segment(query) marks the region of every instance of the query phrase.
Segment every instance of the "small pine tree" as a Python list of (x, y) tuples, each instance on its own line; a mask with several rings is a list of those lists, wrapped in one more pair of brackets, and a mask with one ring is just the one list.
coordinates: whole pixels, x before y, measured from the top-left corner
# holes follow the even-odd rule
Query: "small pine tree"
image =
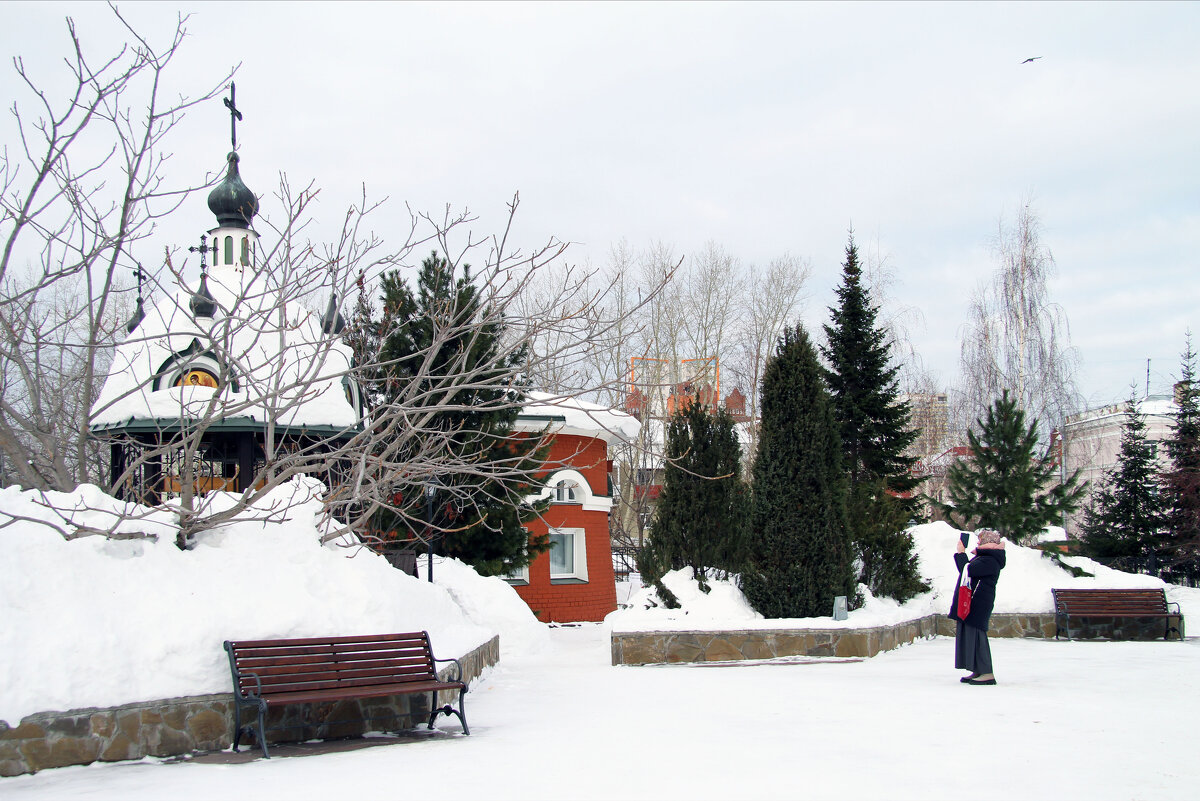
[(708, 592), (707, 580), (710, 569), (732, 573), (740, 570), (744, 556), (749, 497), (741, 476), (740, 447), (732, 417), (724, 408), (711, 413), (701, 403), (692, 403), (672, 416), (667, 429), (666, 458), (661, 495), (655, 513), (652, 539), (639, 555), (638, 566), (644, 580), (653, 583), (668, 606), (674, 606), (672, 594), (659, 581), (665, 572), (688, 566), (693, 568), (701, 590)]
[(1154, 551), (1166, 521), (1164, 498), (1160, 490), (1158, 472), (1146, 434), (1146, 422), (1135, 394), (1131, 393), (1126, 409), (1126, 417), (1122, 426), (1121, 443), (1116, 465), (1108, 472), (1086, 511), (1082, 526), (1084, 553), (1098, 558), (1143, 557)]
[(1061, 483), (1056, 475), (1057, 467), (1047, 452), (1040, 459), (1035, 456), (1038, 438), (1036, 420), (1026, 427), (1024, 412), (1017, 407), (1017, 402), (1005, 392), (988, 407), (985, 420), (977, 420), (978, 435), (974, 428), (968, 431), (969, 457), (952, 465), (948, 473), (948, 504), (940, 505), (950, 519), (965, 529), (975, 522), (995, 529), (1012, 542), (1031, 543), (1044, 528), (1078, 507), (1087, 485), (1080, 484), (1078, 470)]
[(849, 478), (848, 510), (851, 537), (863, 567), (859, 578), (874, 594), (892, 596), (901, 602), (929, 588), (920, 580), (911, 538), (906, 529), (917, 513), (917, 501), (906, 499), (921, 481), (910, 470), (917, 460), (904, 452), (920, 433), (911, 427), (909, 406), (901, 397), (886, 331), (876, 324), (878, 309), (872, 305), (863, 283), (856, 246), (851, 233), (843, 266), (843, 280), (837, 291), (838, 305), (830, 308), (831, 324), (824, 327), (828, 345), (821, 350), (830, 368), (823, 373), (829, 386), (842, 444), (843, 463)]
[(1165, 441), (1172, 468), (1162, 475), (1162, 484), (1168, 513), (1167, 526), (1167, 547), (1162, 555), (1169, 575), (1173, 578), (1186, 578), (1194, 580), (1200, 573), (1200, 387), (1196, 385), (1195, 356), (1189, 331), (1181, 361), (1181, 379), (1177, 386), (1176, 400), (1177, 408), (1174, 428), (1171, 437)]
[[(527, 478), (542, 468), (548, 451), (536, 439), (511, 436), (528, 387), (510, 384), (508, 378), (526, 358), (525, 347), (502, 353), (503, 325), (485, 313), (467, 265), (457, 278), (453, 266), (434, 252), (422, 262), (415, 292), (395, 270), (383, 278), (377, 380), (371, 383), (377, 402), (395, 402), (434, 408), (452, 406), (459, 408), (435, 411), (425, 426), (461, 465), (503, 464), (505, 469), (489, 474), (484, 468), (443, 476), (434, 491), (432, 529), (436, 552), (464, 560), (485, 575), (502, 574), (529, 564), (535, 556), (549, 548), (548, 536), (533, 538), (523, 526), (540, 511), (523, 500), (540, 489)], [(426, 519), (425, 486), (398, 475), (389, 491), (405, 514), (380, 513), (374, 527), (384, 531), (405, 529), (408, 521)], [(452, 376), (468, 373), (472, 379), (459, 385)], [(420, 441), (411, 444), (414, 449), (425, 447)]]
[(841, 446), (831, 403), (812, 344), (802, 326), (784, 332), (764, 373), (759, 448), (753, 471), (752, 524), (747, 565), (742, 574), (743, 589), (749, 602), (767, 618), (829, 616), (835, 596), (843, 595), (855, 601), (855, 587), (845, 505), (846, 481), (841, 459)]

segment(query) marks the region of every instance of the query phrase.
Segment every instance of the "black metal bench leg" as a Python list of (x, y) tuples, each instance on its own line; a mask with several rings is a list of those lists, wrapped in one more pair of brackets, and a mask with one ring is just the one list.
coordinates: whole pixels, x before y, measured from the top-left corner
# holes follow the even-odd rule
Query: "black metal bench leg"
[(265, 703), (260, 703), (258, 711), (258, 739), (264, 758), (269, 758), (265, 734), (265, 715), (266, 707)]
[(239, 749), (239, 746), (243, 731), (240, 711), (242, 705), (235, 700), (235, 731), (232, 744), (232, 751), (236, 753)]
[(459, 707), (456, 713), (459, 718), (463, 728), (464, 735), (470, 735), (470, 730), (465, 718), (465, 690), (460, 690)]
[(459, 718), (465, 736), (470, 734), (469, 727), (465, 719), (465, 690), (460, 690), (459, 708), (455, 709), (452, 705), (446, 704), (440, 707), (436, 706), (437, 700), (437, 696), (436, 692), (431, 694), (431, 710), (428, 725), (428, 729), (433, 729), (435, 720), (438, 714), (454, 715)]

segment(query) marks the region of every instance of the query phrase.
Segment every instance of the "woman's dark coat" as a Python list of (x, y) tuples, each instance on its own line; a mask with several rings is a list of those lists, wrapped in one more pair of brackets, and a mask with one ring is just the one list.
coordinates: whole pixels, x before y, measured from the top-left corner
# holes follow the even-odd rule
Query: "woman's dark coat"
[[(963, 623), (987, 632), (990, 617), (994, 604), (998, 575), (1005, 565), (1006, 557), (1005, 550), (998, 548), (981, 548), (976, 550), (976, 556), (968, 562), (966, 553), (955, 553), (954, 558), (960, 574), (965, 565), (968, 572), (972, 594), (970, 610)], [(949, 617), (958, 621), (956, 598), (953, 598)]]

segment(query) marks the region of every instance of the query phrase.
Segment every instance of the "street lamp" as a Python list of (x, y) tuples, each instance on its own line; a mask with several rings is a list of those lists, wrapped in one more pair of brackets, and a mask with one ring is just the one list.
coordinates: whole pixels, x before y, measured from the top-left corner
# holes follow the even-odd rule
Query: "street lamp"
[(428, 481), (425, 486), (426, 511), (428, 560), (427, 576), (429, 582), (433, 583), (433, 561), (434, 551), (433, 542), (434, 538), (433, 531), (433, 503), (437, 490), (437, 486), (438, 480), (435, 478)]

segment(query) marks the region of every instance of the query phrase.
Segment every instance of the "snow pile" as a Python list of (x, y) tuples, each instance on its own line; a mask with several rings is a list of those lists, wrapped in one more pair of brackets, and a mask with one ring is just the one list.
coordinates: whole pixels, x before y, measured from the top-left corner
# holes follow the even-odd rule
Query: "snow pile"
[(1037, 540), (1039, 544), (1044, 543), (1057, 543), (1066, 542), (1068, 538), (1064, 528), (1060, 526), (1047, 526), (1038, 536)]
[[(832, 620), (832, 597), (829, 616), (792, 619), (764, 619), (750, 607), (734, 582), (710, 581), (712, 592), (705, 596), (699, 589), (688, 568), (666, 574), (663, 582), (680, 599), (681, 609), (670, 610), (661, 604), (652, 586), (631, 593), (628, 606), (610, 614), (606, 619), (615, 631), (691, 630), (804, 628), (862, 628), (890, 625), (935, 614), (947, 614), (958, 577), (953, 557), (960, 532), (943, 521), (911, 528), (919, 571), (932, 589), (902, 604), (888, 598), (874, 598), (865, 586), (859, 585), (864, 604), (842, 621)], [(1083, 557), (1061, 557), (1064, 563), (1094, 575), (1076, 577), (1037, 550), (1007, 543), (1007, 564), (998, 583), (995, 611), (1001, 613), (1046, 613), (1054, 611), (1051, 588), (1166, 588), (1168, 600), (1179, 603), (1185, 617), (1200, 616), (1200, 590), (1170, 585), (1154, 577), (1118, 572)]]
[[(1038, 549), (1018, 546), (1006, 542), (1006, 566), (1000, 575), (994, 611), (1002, 613), (1048, 613), (1054, 611), (1051, 588), (1166, 588), (1168, 600), (1182, 603), (1185, 607), (1190, 603), (1197, 604), (1196, 613), (1200, 614), (1200, 591), (1171, 585), (1151, 576), (1125, 573), (1111, 569), (1085, 557), (1061, 556), (1063, 563), (1083, 570), (1093, 576), (1074, 576)], [(933, 587), (932, 593), (923, 595), (904, 606), (911, 606), (930, 596), (933, 602), (932, 611), (943, 612), (949, 610), (949, 602), (957, 577), (953, 556), (956, 541), (961, 533), (945, 522), (937, 522), (911, 528), (921, 574)]]
[[(170, 512), (125, 504), (88, 485), (68, 494), (0, 489), (0, 611), (0, 719), (14, 725), (30, 713), (229, 691), (230, 676), (223, 640), (428, 630), (437, 656), (458, 656), (499, 634), (520, 644), (535, 644), (541, 626), (510, 587), (498, 579), (483, 579), (452, 559), (435, 564), (436, 585), (406, 575), (366, 548), (319, 542), (323, 515), (316, 481), (301, 477), (269, 496), (280, 513), (273, 520), (242, 520), (200, 535), (193, 551), (178, 550)], [(97, 535), (66, 540), (60, 531), (74, 534), (78, 525), (101, 529), (122, 513), (130, 515), (118, 530), (155, 534), (157, 539), (110, 540)], [(233, 502), (228, 496), (216, 492), (206, 497), (216, 506)]]
[[(480, 576), (473, 568), (457, 559), (434, 557), (434, 577), (436, 585), (446, 589), (468, 619), (486, 628), (501, 632), (501, 656), (506, 658), (514, 654), (538, 653), (546, 646), (549, 636), (549, 628), (537, 619), (528, 605), (521, 599), (510, 585), (501, 578)], [(418, 561), (418, 570), (423, 582), (427, 577), (427, 560), (421, 557)]]
[(674, 627), (678, 624), (685, 628), (698, 628), (692, 623), (699, 621), (702, 629), (743, 628), (749, 622), (763, 619), (761, 614), (752, 608), (736, 584), (736, 577), (725, 579), (708, 578), (710, 591), (706, 594), (700, 589), (690, 567), (669, 572), (663, 576), (662, 582), (678, 599), (681, 608), (669, 609), (661, 601), (654, 586), (645, 586), (631, 594), (627, 602), (628, 606), (609, 614), (606, 619), (618, 631), (638, 630), (642, 622)]

